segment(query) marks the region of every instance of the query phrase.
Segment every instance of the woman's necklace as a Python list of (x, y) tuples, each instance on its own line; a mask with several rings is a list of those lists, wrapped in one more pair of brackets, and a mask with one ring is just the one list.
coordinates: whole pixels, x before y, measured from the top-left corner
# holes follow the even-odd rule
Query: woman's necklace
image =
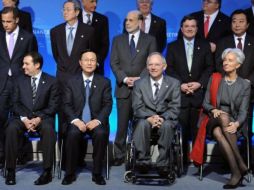
[(234, 84), (236, 81), (237, 77), (233, 80), (229, 80), (225, 77), (224, 79), (227, 85), (229, 85), (229, 86)]

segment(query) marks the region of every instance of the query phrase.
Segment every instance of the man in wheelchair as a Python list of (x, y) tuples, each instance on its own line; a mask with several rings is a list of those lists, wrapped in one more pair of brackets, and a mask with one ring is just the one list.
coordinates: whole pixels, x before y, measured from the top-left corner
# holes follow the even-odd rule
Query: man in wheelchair
[(147, 68), (149, 75), (135, 82), (133, 93), (133, 103), (132, 105), (134, 113), (134, 118), (135, 120), (133, 138), (136, 156), (136, 164), (140, 171), (144, 173), (147, 172), (151, 163), (150, 148), (150, 143), (151, 131), (156, 131), (159, 137), (157, 142), (158, 146), (159, 155), (156, 161), (156, 166), (159, 176), (167, 176), (169, 172), (169, 165), (170, 159), (169, 154), (172, 141), (174, 137), (174, 132), (180, 110), (180, 85), (179, 81), (163, 74), (167, 66), (165, 58), (159, 52), (154, 52), (149, 55), (147, 59)]

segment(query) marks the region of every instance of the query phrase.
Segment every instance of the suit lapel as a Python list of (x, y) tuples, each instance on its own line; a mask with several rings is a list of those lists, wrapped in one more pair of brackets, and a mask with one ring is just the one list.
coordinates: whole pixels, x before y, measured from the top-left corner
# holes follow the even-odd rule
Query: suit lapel
[(130, 60), (132, 58), (130, 49), (129, 40), (129, 34), (128, 33), (124, 35), (123, 38), (124, 38), (123, 41), (122, 46), (123, 44), (123, 49), (128, 50), (126, 51), (127, 55), (128, 58), (127, 59), (129, 58)]
[(67, 49), (66, 36), (66, 24), (63, 24), (61, 28), (59, 30), (60, 42), (58, 43), (62, 44), (59, 46), (62, 47), (65, 54), (68, 55)]
[(83, 32), (80, 25), (83, 24), (79, 22), (78, 25), (74, 40), (74, 41), (71, 53), (72, 54), (78, 50), (81, 42), (82, 42), (82, 38), (84, 38), (87, 36), (84, 36)]
[(24, 35), (23, 31), (20, 29), (19, 30), (19, 31), (16, 42), (14, 48), (13, 53), (11, 59), (14, 59), (15, 55), (16, 55), (18, 50), (19, 50), (21, 45), (25, 38)]
[(47, 83), (46, 78), (44, 73), (42, 73), (39, 81), (36, 93), (36, 96), (34, 104), (36, 104), (36, 103), (38, 100), (44, 89), (46, 84)]
[(28, 104), (30, 108), (33, 108), (32, 94), (31, 79), (29, 76), (25, 76), (24, 80), (25, 80), (23, 88), (27, 91), (27, 98)]
[(94, 12), (93, 15), (92, 22), (91, 26), (96, 26), (99, 20), (98, 16), (96, 12)]
[(179, 42), (179, 49), (180, 55), (178, 56), (185, 58), (183, 59), (184, 61), (184, 65), (183, 66), (185, 69), (186, 73), (189, 73), (188, 65), (186, 53), (185, 48), (184, 41), (182, 38)]
[(193, 50), (193, 55), (192, 64), (190, 72), (191, 73), (197, 69), (194, 68), (199, 66), (197, 65), (195, 65), (199, 62), (197, 61), (199, 58), (201, 48), (198, 40), (197, 39), (194, 41)]
[(219, 12), (214, 21), (213, 24), (212, 24), (208, 34), (209, 37), (209, 34), (216, 33), (216, 29), (217, 31), (219, 27), (219, 23), (223, 20), (221, 20), (221, 16), (220, 12)]
[(145, 79), (144, 89), (146, 93), (147, 91), (148, 97), (153, 104), (155, 104), (155, 102), (153, 98), (153, 93), (151, 85), (152, 85), (150, 79), (150, 77), (149, 76), (145, 77), (148, 79), (146, 81)]
[(156, 32), (154, 32), (155, 30), (157, 21), (154, 16), (155, 15), (151, 14), (151, 22), (149, 30), (149, 32), (147, 33), (152, 34)]
[(167, 82), (165, 77), (163, 77), (162, 83), (160, 89), (158, 93), (158, 96), (157, 101), (160, 100), (162, 100), (164, 95), (168, 90), (168, 86), (169, 88), (168, 83), (169, 82)]
[(0, 45), (4, 48), (3, 49), (5, 56), (3, 56), (10, 60), (11, 59), (9, 55), (7, 44), (5, 36), (5, 33), (1, 33), (4, 35), (1, 35), (1, 39), (0, 40), (2, 45)]
[[(247, 34), (245, 39), (244, 46), (244, 50), (243, 50), (246, 57), (246, 55), (250, 55), (254, 52), (251, 52), (253, 48), (253, 42), (251, 42), (248, 35)], [(247, 58), (247, 56), (245, 60), (249, 59)]]

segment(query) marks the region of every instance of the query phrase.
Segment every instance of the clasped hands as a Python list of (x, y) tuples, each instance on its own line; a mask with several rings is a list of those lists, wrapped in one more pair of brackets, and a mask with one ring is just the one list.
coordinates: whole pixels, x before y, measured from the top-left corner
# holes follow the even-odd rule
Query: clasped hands
[(150, 124), (152, 127), (153, 128), (158, 127), (156, 128), (160, 128), (164, 121), (164, 119), (158, 115), (153, 115), (155, 116), (151, 116), (147, 118), (147, 120)]
[(190, 82), (188, 83), (183, 83), (181, 86), (181, 91), (185, 93), (186, 94), (192, 94), (198, 89), (201, 87), (201, 84), (197, 82)]
[(40, 117), (36, 117), (36, 118), (29, 119), (27, 118), (23, 120), (23, 122), (28, 132), (36, 132), (36, 130), (37, 126), (41, 123), (41, 119)]
[[(234, 122), (229, 122), (228, 126), (223, 128), (224, 131), (232, 134), (236, 133), (238, 128), (240, 125), (238, 121)], [(221, 110), (217, 109), (214, 109), (210, 112), (212, 112), (214, 118), (217, 118), (223, 114), (224, 114), (228, 115), (229, 114)]]
[(139, 79), (141, 78), (139, 77), (127, 77), (126, 81), (124, 82), (126, 83), (128, 87), (133, 87), (134, 86), (134, 82)]
[(86, 123), (83, 121), (79, 119), (78, 119), (72, 123), (74, 124), (74, 125), (79, 128), (80, 131), (84, 133), (84, 131), (85, 133), (87, 129), (88, 130), (90, 131), (96, 127), (100, 125), (99, 124), (98, 120), (94, 119)]

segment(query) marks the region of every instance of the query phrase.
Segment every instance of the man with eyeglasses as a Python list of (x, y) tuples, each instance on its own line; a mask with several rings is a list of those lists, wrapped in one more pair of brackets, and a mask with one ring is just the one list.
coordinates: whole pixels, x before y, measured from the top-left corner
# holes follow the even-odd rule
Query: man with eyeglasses
[(66, 161), (65, 168), (66, 173), (62, 183), (64, 185), (68, 185), (76, 180), (76, 175), (77, 165), (81, 150), (80, 149), (85, 134), (92, 136), (93, 152), (93, 158), (92, 181), (99, 185), (105, 185), (106, 183), (102, 175), (103, 163), (109, 132), (109, 117), (112, 107), (112, 93), (110, 80), (94, 73), (97, 65), (97, 59), (96, 55), (93, 51), (87, 50), (81, 53), (79, 63), (82, 69), (82, 74), (81, 72), (75, 75), (68, 80), (63, 97), (63, 110), (67, 119), (68, 125), (65, 142)]
[(198, 30), (197, 37), (200, 37), (207, 40), (209, 43), (210, 41), (211, 51), (215, 53), (216, 47), (216, 43), (222, 38), (230, 34), (231, 33), (230, 28), (230, 21), (229, 17), (220, 11), (222, 0), (203, 0), (202, 9), (204, 10), (196, 12), (190, 14), (195, 17), (195, 18), (198, 22)]
[[(62, 94), (65, 85), (69, 78), (74, 75), (80, 72), (79, 59), (81, 52), (85, 49), (89, 49), (94, 50), (94, 29), (81, 22), (78, 21), (78, 15), (80, 12), (81, 7), (80, 6), (80, 2), (77, 0), (66, 0), (63, 4), (63, 17), (66, 22), (56, 26), (50, 30), (50, 34), (51, 44), (53, 56), (57, 65), (56, 75), (59, 85), (60, 93)], [(66, 128), (64, 117), (62, 112), (60, 110), (59, 117), (59, 124), (60, 122), (59, 134), (60, 136), (64, 134)]]
[(82, 4), (83, 6), (78, 17), (80, 21), (85, 23), (89, 25), (94, 28), (95, 44), (95, 50), (97, 54), (98, 58), (98, 66), (96, 70), (96, 74), (97, 73), (104, 75), (104, 62), (107, 56), (109, 48), (109, 28), (108, 19), (106, 16), (96, 12), (96, 8), (98, 3), (98, 0), (82, 0)]

